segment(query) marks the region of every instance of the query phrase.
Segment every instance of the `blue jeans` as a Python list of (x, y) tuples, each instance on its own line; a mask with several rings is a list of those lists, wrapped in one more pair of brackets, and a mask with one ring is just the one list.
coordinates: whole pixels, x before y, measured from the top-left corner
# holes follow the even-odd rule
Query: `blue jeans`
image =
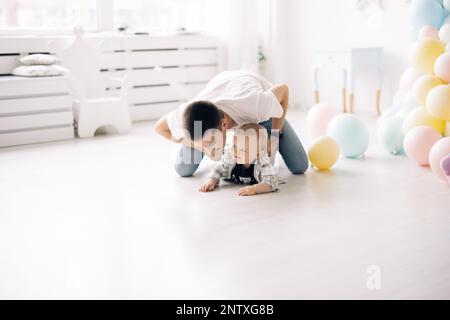
[[(309, 162), (305, 151), (300, 140), (291, 126), (286, 120), (279, 141), (279, 151), (288, 169), (294, 174), (301, 174), (305, 173), (309, 166)], [(175, 168), (176, 172), (182, 177), (191, 177), (197, 170), (204, 155), (201, 151), (184, 146), (182, 146), (176, 159)], [(269, 134), (271, 134), (271, 125), (272, 121), (270, 120), (259, 124), (266, 128)]]

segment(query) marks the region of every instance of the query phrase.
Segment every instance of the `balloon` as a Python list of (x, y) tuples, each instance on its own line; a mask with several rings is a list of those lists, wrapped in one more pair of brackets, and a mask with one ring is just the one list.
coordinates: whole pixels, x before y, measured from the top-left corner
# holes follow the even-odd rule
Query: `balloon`
[(447, 83), (449, 83), (450, 81), (450, 53), (445, 53), (440, 56), (437, 59), (435, 63), (434, 70), (436, 75)]
[(338, 112), (330, 106), (326, 104), (321, 103), (312, 107), (308, 113), (306, 119), (306, 126), (308, 134), (311, 138), (316, 138), (325, 135), (328, 125), (331, 120)]
[(397, 116), (401, 118), (405, 118), (409, 115), (411, 111), (420, 106), (412, 92), (408, 92), (405, 96), (402, 107), (400, 108), (398, 114), (397, 112)]
[(308, 156), (310, 161), (315, 168), (319, 170), (328, 170), (338, 161), (340, 151), (338, 143), (332, 138), (328, 136), (322, 136), (317, 139), (312, 145), (308, 152)]
[(405, 138), (404, 143), (404, 149), (407, 156), (422, 166), (429, 166), (429, 157), (430, 151), (434, 144), (442, 138), (442, 136), (432, 128), (424, 126), (419, 126), (409, 131)]
[(439, 32), (439, 40), (446, 44), (450, 43), (450, 24), (443, 25)]
[(332, 119), (327, 130), (327, 135), (336, 140), (339, 145), (342, 155), (349, 158), (355, 158), (364, 154), (369, 144), (369, 130), (365, 123), (358, 117), (352, 114), (340, 114)]
[(420, 30), (418, 38), (421, 39), (425, 39), (429, 38), (434, 39), (439, 39), (439, 35), (437, 30), (436, 27), (432, 26), (425, 26), (420, 29)]
[(444, 132), (444, 136), (449, 137), (450, 135), (450, 121), (446, 122), (446, 127)]
[(446, 52), (450, 52), (450, 43), (446, 45)]
[(435, 175), (442, 179), (447, 180), (446, 176), (443, 170), (440, 165), (443, 158), (450, 154), (450, 137), (446, 137), (441, 139), (434, 144), (430, 152), (429, 159), (430, 166), (432, 170)]
[(443, 3), (444, 8), (448, 11), (450, 11), (450, 0), (444, 0)]
[(434, 74), (434, 64), (436, 60), (441, 54), (445, 52), (445, 45), (441, 41), (433, 39), (425, 39), (419, 41), (414, 47), (412, 53), (412, 65), (420, 72), (426, 74)]
[(442, 5), (436, 1), (424, 0), (415, 0), (412, 4), (410, 13), (412, 24), (416, 30), (420, 30), (420, 28), (427, 25), (431, 25), (438, 29), (440, 28), (444, 19), (444, 10)]
[(393, 106), (396, 107), (401, 107), (405, 94), (406, 93), (402, 91), (398, 91), (395, 95), (393, 99)]
[(426, 106), (431, 115), (435, 117), (446, 121), (450, 121), (450, 85), (440, 85), (431, 90), (427, 97)]
[(420, 126), (425, 126), (430, 127), (437, 131), (440, 135), (444, 132), (445, 126), (445, 122), (432, 116), (425, 107), (418, 107), (411, 112), (405, 120), (403, 124), (403, 130), (406, 135), (411, 129)]
[(408, 68), (402, 75), (400, 79), (399, 85), (401, 93), (406, 91), (409, 90), (414, 83), (421, 75), (416, 69), (412, 68)]
[(416, 81), (413, 86), (412, 91), (413, 94), (416, 99), (417, 103), (421, 105), (425, 105), (427, 95), (433, 88), (439, 85), (445, 84), (446, 83), (439, 78), (434, 76), (426, 75), (425, 75), (416, 80)]
[(448, 155), (442, 159), (441, 163), (441, 167), (445, 174), (446, 174), (449, 184), (450, 184), (450, 154)]
[(450, 15), (447, 15), (444, 19), (443, 24), (441, 25), (445, 25), (450, 23)]
[(378, 130), (378, 137), (380, 142), (383, 147), (391, 153), (395, 155), (403, 153), (403, 144), (404, 140), (403, 125), (403, 119), (398, 117), (391, 117), (382, 122)]
[(395, 115), (400, 109), (400, 107), (394, 106), (392, 107), (391, 107), (382, 112), (381, 116), (378, 118), (377, 122), (377, 126), (378, 126), (386, 119)]

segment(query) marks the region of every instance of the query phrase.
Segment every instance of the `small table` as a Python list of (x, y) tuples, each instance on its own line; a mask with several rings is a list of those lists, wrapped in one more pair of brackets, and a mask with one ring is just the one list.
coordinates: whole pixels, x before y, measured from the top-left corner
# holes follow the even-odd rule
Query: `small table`
[[(354, 104), (354, 94), (355, 72), (359, 66), (367, 65), (376, 67), (377, 72), (376, 110), (379, 115), (380, 113), (380, 103), (383, 72), (383, 47), (375, 47), (371, 48), (355, 48), (339, 50), (320, 50), (316, 52), (314, 71), (314, 86), (316, 103), (320, 103), (320, 95), (318, 73), (320, 68), (326, 64), (336, 64), (342, 69), (343, 75), (343, 85), (342, 89), (343, 103), (343, 112), (353, 112)], [(349, 108), (347, 111), (347, 89), (348, 87), (349, 99)]]

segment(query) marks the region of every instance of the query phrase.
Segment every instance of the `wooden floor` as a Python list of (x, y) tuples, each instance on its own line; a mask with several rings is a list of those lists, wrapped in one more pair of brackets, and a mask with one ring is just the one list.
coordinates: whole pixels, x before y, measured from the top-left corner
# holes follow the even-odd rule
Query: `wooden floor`
[[(211, 194), (199, 194), (197, 190), (212, 163), (204, 162), (196, 177), (187, 179), (178, 178), (171, 167), (177, 147), (155, 137), (151, 122), (134, 126), (133, 134), (122, 136), (102, 136), (89, 140), (81, 140), (0, 150), (0, 298), (83, 298), (276, 299), (328, 298), (375, 299), (450, 298), (450, 189), (432, 176), (428, 169), (418, 167), (404, 157), (394, 157), (380, 150), (374, 137), (365, 158), (358, 160), (341, 159), (333, 171), (325, 173), (310, 171), (305, 176), (291, 176), (280, 160), (280, 175), (288, 181), (279, 193), (239, 199), (236, 186), (226, 186)], [(290, 120), (303, 138), (304, 113), (294, 112)], [(366, 284), (374, 275), (370, 270), (379, 270), (379, 291)], [(370, 123), (374, 132), (375, 118)]]

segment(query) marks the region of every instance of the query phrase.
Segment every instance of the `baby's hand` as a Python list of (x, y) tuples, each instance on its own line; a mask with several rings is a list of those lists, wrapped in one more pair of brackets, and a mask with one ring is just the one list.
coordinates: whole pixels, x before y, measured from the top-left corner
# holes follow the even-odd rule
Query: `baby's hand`
[(200, 193), (201, 192), (209, 192), (214, 190), (216, 186), (216, 182), (212, 180), (209, 180), (199, 188)]
[(252, 186), (246, 186), (248, 187), (241, 188), (239, 191), (238, 195), (241, 196), (251, 196), (256, 195), (256, 191), (254, 187)]

